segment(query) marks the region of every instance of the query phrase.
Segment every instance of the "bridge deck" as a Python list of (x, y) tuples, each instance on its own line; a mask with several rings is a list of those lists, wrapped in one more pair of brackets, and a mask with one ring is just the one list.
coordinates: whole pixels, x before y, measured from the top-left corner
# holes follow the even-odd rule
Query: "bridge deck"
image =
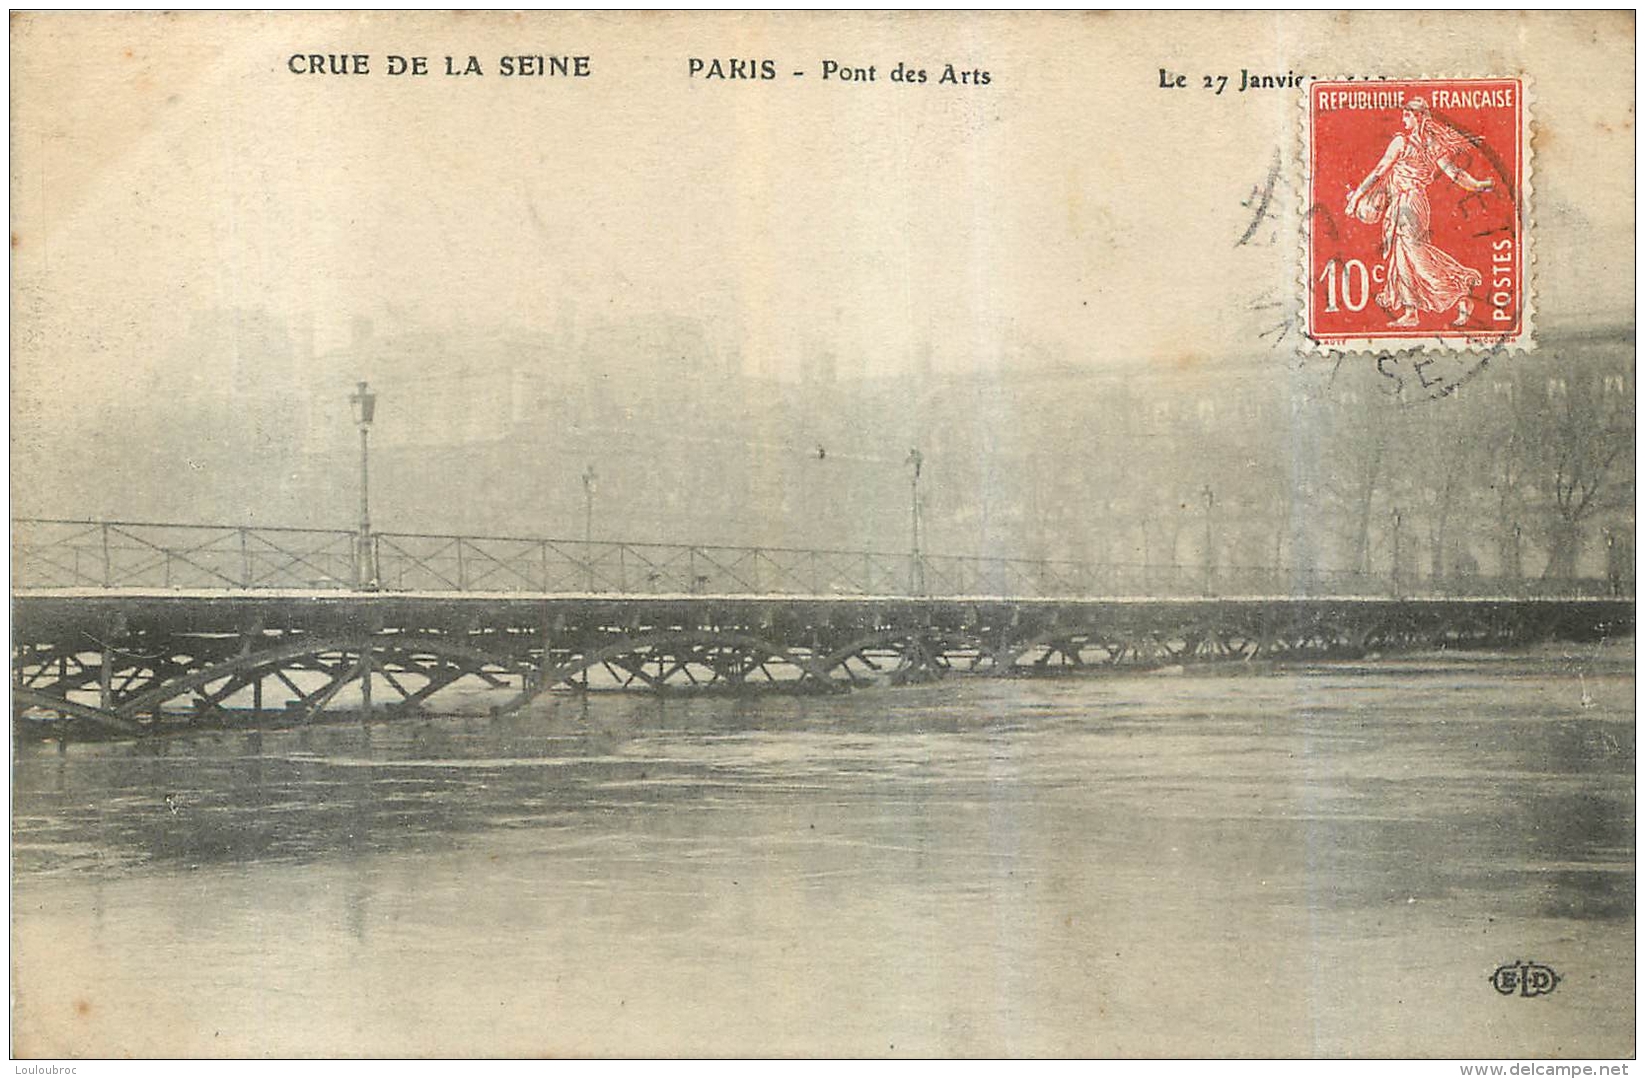
[(540, 624), (546, 618), (685, 625), (768, 623), (772, 621), (827, 625), (840, 622), (939, 625), (1104, 618), (1178, 620), (1185, 616), (1238, 619), (1259, 611), (1274, 616), (1328, 611), (1374, 613), (1403, 612), (1419, 620), (1458, 615), (1477, 617), (1500, 611), (1578, 613), (1611, 622), (1632, 613), (1632, 598), (1581, 599), (1503, 596), (1311, 596), (1257, 595), (1204, 598), (1082, 595), (1031, 597), (980, 594), (946, 596), (712, 593), (619, 594), (452, 591), (362, 591), (282, 589), (245, 590), (108, 588), (43, 588), (14, 594), (14, 618), (21, 629), (37, 624), (90, 625), (117, 617), (128, 625), (160, 623), (191, 632), (238, 631), (251, 621), (284, 626), (369, 624), (374, 627), (460, 625), (471, 629)]
[(1550, 639), (1590, 639), (1633, 632), (1634, 608), (1619, 579), (1406, 578), (1397, 559), (1387, 574), (1281, 567), (1158, 565), (901, 553), (81, 520), (13, 519), (13, 713), (19, 720), (124, 733), (253, 722), (307, 722), (326, 715), (395, 716), (445, 707), (441, 694), (459, 683), (500, 697), (495, 706), (508, 711), (553, 690), (636, 687), (658, 691), (768, 687), (833, 691), (868, 682), (923, 680), (961, 671), (1000, 675), (1216, 660), (1360, 655), (1404, 648), (1496, 647)]
[(881, 595), (720, 593), (632, 593), (491, 591), (378, 591), (275, 589), (36, 588), (14, 592), (14, 608), (21, 614), (48, 609), (194, 610), (204, 612), (220, 608), (345, 609), (385, 612), (437, 608), (473, 610), (542, 609), (660, 609), (664, 608), (829, 610), (986, 608), (1175, 610), (1215, 608), (1349, 606), (1364, 609), (1440, 609), (1512, 606), (1549, 609), (1566, 607), (1632, 605), (1633, 597), (1569, 597), (1490, 595), (1449, 596), (1285, 595), (1182, 596), (1092, 595), (1015, 596), (996, 594), (968, 594), (917, 596), (889, 593)]
[(46, 587), (14, 593), (13, 701), (19, 721), (125, 735), (184, 727), (308, 722), (324, 716), (389, 717), (439, 709), (444, 690), (460, 682), (496, 696), (495, 708), (513, 711), (546, 691), (628, 687), (659, 691), (768, 687), (831, 692), (870, 682), (926, 680), (961, 671), (995, 675), (1208, 661), (1352, 656), (1414, 648), (1503, 647), (1550, 639), (1591, 640), (1634, 632), (1633, 599), (1512, 596), (1241, 595), (1228, 597), (764, 594), (743, 592), (634, 594), (530, 591)]
[(1491, 594), (1338, 595), (1244, 594), (1221, 596), (1156, 596), (1119, 594), (1017, 595), (977, 593), (912, 596), (906, 593), (863, 594), (849, 593), (664, 592), (652, 593), (621, 592), (438, 590), (374, 590), (269, 588), (247, 589), (182, 589), (119, 587), (42, 587), (15, 590), (14, 598), (149, 600), (307, 600), (317, 602), (469, 601), (670, 602), (719, 602), (881, 604), (1023, 603), (1171, 605), (1217, 603), (1302, 603), (1317, 602), (1394, 603), (1499, 603), (1562, 604), (1600, 601), (1634, 603), (1633, 596), (1586, 596)]

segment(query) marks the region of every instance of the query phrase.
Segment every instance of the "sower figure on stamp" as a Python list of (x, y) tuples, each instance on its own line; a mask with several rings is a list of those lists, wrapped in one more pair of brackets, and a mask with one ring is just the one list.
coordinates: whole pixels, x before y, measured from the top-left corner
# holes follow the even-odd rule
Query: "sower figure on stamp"
[(1470, 146), (1466, 138), (1450, 126), (1433, 119), (1424, 98), (1415, 97), (1406, 102), (1402, 114), (1405, 132), (1395, 135), (1379, 163), (1347, 198), (1347, 213), (1369, 224), (1380, 216), (1383, 224), (1382, 253), (1385, 263), (1385, 279), (1375, 298), (1378, 305), (1396, 316), (1389, 325), (1406, 327), (1418, 325), (1418, 311), (1445, 312), (1455, 305), (1457, 312), (1453, 325), (1465, 325), (1473, 308), (1472, 290), (1483, 284), (1483, 277), (1431, 243), (1430, 206), (1426, 191), (1439, 171), (1468, 192), (1491, 191), (1493, 182), (1474, 178), (1450, 159)]

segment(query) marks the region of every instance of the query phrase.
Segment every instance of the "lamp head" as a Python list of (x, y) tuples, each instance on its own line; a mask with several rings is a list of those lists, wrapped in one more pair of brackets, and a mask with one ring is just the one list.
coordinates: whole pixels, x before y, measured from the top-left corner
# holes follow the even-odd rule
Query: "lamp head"
[(370, 391), (367, 382), (363, 380), (357, 383), (357, 391), (349, 396), (356, 424), (363, 429), (370, 426), (374, 420), (376, 394)]

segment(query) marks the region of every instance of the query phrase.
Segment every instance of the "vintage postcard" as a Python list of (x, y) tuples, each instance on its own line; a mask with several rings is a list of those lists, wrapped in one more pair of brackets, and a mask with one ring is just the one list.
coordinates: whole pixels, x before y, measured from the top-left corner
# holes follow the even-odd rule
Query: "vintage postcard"
[(14, 13), (11, 19), (11, 1054), (47, 1066), (100, 1057), (941, 1057), (1584, 1059), (1623, 1069), (1636, 1052), (1635, 401), (1635, 21), (1632, 12), (1143, 12), (376, 13)]

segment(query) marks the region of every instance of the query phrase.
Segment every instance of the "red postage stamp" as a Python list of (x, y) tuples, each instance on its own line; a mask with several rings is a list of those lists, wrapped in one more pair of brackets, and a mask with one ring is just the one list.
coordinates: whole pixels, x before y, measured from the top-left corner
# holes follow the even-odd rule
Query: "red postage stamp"
[(1529, 279), (1529, 121), (1524, 82), (1519, 78), (1316, 81), (1310, 85), (1306, 105), (1303, 279), (1305, 328), (1308, 338), (1322, 348), (1383, 351), (1438, 347), (1453, 350), (1498, 350), (1530, 347), (1534, 309)]

